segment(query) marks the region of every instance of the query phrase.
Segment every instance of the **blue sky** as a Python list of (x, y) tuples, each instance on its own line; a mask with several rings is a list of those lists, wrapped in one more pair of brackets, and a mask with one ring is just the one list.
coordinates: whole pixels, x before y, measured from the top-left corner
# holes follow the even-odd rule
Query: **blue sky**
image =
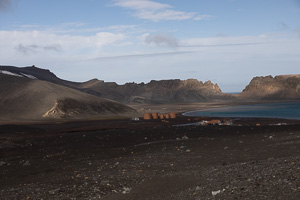
[(218, 84), (224, 92), (235, 92), (240, 91), (248, 84), (252, 77), (257, 76), (288, 74), (299, 74), (300, 54), (300, 0), (152, 0), (51, 0), (0, 0), (0, 45), (1, 65), (29, 66), (33, 65), (49, 69), (61, 78), (76, 81), (85, 81), (93, 78), (97, 78), (108, 82), (114, 81), (120, 84), (128, 82), (148, 82), (153, 79), (182, 79), (195, 78), (202, 81), (210, 80)]

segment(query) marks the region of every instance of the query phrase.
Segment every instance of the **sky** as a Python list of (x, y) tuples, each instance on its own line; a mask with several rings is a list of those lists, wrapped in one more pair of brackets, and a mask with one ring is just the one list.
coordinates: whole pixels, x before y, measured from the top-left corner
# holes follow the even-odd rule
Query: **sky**
[(127, 82), (146, 83), (151, 80), (174, 79), (185, 79), (194, 78), (204, 82), (209, 80), (219, 85), (223, 92), (241, 92), (254, 76), (261, 76), (300, 73), (300, 0), (125, 0), (0, 0), (0, 65), (9, 65), (21, 67), (34, 65), (41, 68), (49, 69), (60, 78), (75, 81), (85, 81), (95, 78), (109, 82), (116, 82), (121, 85)]

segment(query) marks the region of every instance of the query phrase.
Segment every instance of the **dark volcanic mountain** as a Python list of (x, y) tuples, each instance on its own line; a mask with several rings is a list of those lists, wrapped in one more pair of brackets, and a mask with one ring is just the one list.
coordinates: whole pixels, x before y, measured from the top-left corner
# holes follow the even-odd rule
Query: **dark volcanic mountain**
[(245, 98), (267, 100), (299, 100), (300, 98), (300, 75), (281, 75), (273, 77), (271, 76), (261, 77), (256, 77), (252, 79), (250, 83), (243, 91), (240, 95), (240, 97)]
[(35, 119), (33, 120), (46, 119), (59, 119), (63, 118), (72, 119), (94, 119), (106, 116), (129, 116), (136, 113), (136, 111), (129, 107), (113, 101), (104, 99), (91, 95), (63, 86), (45, 81), (38, 80), (34, 80), (35, 78), (28, 74), (23, 75), (30, 78), (19, 77), (15, 74), (13, 75), (8, 72), (0, 73), (0, 119), (5, 120), (22, 120), (26, 119), (28, 120)]
[(84, 92), (90, 94), (124, 103), (147, 103), (151, 104), (156, 103), (169, 103), (178, 102), (182, 103), (201, 102), (211, 100), (226, 100), (233, 99), (232, 95), (223, 93), (217, 84), (214, 84), (209, 81), (204, 83), (195, 79), (181, 80), (178, 79), (172, 80), (152, 81), (146, 84), (127, 83), (123, 85), (119, 85), (113, 82), (106, 82), (95, 79), (82, 83), (68, 81), (60, 79), (48, 70), (38, 68), (34, 66), (21, 68), (9, 66), (0, 66), (0, 72), (12, 75), (43, 80), (57, 84), (73, 88)]

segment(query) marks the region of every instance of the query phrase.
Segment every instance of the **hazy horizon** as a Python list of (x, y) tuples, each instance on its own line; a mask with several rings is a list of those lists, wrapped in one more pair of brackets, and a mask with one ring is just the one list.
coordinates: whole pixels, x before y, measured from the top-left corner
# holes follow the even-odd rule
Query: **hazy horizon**
[(184, 79), (193, 78), (204, 82), (209, 80), (218, 84), (223, 92), (241, 92), (249, 83), (253, 77), (258, 76), (289, 74), (299, 74), (300, 52), (300, 0), (275, 0), (253, 1), (231, 0), (190, 0), (186, 1), (170, 0), (104, 0), (72, 1), (0, 0), (0, 43), (1, 65), (8, 65), (21, 67), (34, 65), (41, 68), (49, 69), (60, 78), (73, 81), (85, 81), (95, 78), (109, 82), (116, 82), (121, 85), (127, 82), (146, 83), (151, 80)]

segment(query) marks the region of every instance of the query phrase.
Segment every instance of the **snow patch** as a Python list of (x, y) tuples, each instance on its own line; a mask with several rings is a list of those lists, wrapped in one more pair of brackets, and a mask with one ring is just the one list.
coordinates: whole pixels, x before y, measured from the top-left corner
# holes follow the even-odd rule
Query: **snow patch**
[(28, 78), (33, 79), (38, 79), (36, 77), (28, 74), (21, 73), (22, 75)]
[(37, 79), (35, 76), (23, 73), (20, 72), (20, 74), (15, 73), (8, 71), (4, 70), (0, 70), (0, 73), (8, 75), (20, 77), (25, 78), (33, 79)]
[(0, 70), (0, 73), (8, 75), (16, 76), (20, 77), (24, 77), (23, 76), (18, 74), (7, 71), (3, 70)]

